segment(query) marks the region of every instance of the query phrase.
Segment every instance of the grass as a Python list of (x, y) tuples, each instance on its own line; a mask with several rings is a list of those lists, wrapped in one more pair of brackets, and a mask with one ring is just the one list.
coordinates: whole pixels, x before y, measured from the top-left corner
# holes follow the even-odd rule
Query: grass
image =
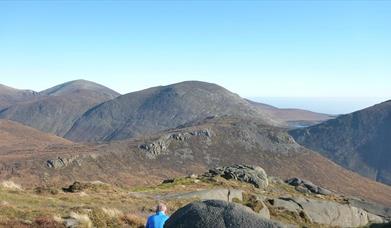
[[(257, 189), (253, 185), (232, 180), (228, 181), (222, 178), (201, 178), (197, 179), (184, 177), (175, 179), (171, 182), (152, 186), (126, 189), (105, 184), (97, 184), (89, 185), (80, 192), (65, 192), (61, 189), (43, 188), (28, 190), (20, 190), (0, 189), (0, 226), (13, 227), (61, 227), (65, 219), (77, 216), (81, 219), (86, 215), (93, 227), (143, 227), (148, 215), (152, 214), (160, 196), (171, 193), (188, 192), (204, 189), (219, 188), (241, 189), (244, 193), (242, 203), (257, 212), (261, 210), (263, 206), (256, 196), (268, 197), (289, 196), (304, 196), (292, 187), (283, 183), (271, 182), (267, 189)], [(296, 224), (300, 226), (315, 227), (303, 216), (269, 208), (272, 218), (290, 224)], [(172, 199), (164, 202), (168, 208), (170, 214), (195, 199)], [(329, 196), (329, 200), (339, 200)], [(318, 197), (312, 195), (307, 197)], [(89, 226), (87, 221), (85, 227)]]

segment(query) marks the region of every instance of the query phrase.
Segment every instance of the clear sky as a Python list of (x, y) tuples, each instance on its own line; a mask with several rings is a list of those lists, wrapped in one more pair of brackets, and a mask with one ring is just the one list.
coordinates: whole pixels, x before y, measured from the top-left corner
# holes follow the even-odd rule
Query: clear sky
[(217, 83), (245, 97), (280, 97), (297, 98), (332, 97), (336, 99), (347, 96), (359, 103), (362, 98), (375, 97), (380, 100), (391, 99), (391, 1), (191, 1), (4, 1), (0, 2), (0, 83), (17, 88), (28, 88), (38, 91), (66, 81), (82, 78), (100, 83), (120, 92), (125, 93), (153, 86), (188, 80), (199, 80)]

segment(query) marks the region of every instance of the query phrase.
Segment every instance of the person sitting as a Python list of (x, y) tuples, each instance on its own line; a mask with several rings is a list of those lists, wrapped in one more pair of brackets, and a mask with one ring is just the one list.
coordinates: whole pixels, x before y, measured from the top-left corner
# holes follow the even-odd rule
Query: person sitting
[(166, 214), (167, 208), (165, 204), (161, 203), (159, 203), (156, 208), (156, 212), (155, 214), (148, 217), (146, 225), (146, 228), (162, 228), (164, 227), (164, 223), (168, 220), (169, 217)]

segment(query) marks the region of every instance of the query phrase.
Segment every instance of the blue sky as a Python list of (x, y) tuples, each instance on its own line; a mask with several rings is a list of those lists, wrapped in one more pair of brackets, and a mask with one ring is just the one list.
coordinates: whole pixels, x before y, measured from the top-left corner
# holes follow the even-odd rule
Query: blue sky
[[(353, 102), (331, 112), (345, 112), (356, 109), (357, 105), (365, 99), (383, 100), (391, 98), (391, 1), (143, 1), (52, 1), (0, 1), (0, 83), (14, 87), (40, 90), (67, 81), (82, 78), (106, 85), (122, 93), (130, 92), (152, 86), (187, 80), (199, 80), (217, 83), (245, 97), (282, 97), (292, 99), (322, 97), (336, 100), (348, 97)], [(310, 109), (318, 111), (328, 111), (314, 106)]]

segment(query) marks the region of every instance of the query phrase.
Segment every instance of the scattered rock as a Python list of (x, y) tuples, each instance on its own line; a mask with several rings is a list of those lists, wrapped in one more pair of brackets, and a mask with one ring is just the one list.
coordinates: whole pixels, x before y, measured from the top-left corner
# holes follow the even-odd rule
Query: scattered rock
[(187, 177), (193, 179), (197, 179), (198, 177), (198, 175), (196, 174), (191, 174)]
[(209, 172), (204, 174), (204, 176), (209, 177), (220, 176), (228, 180), (232, 179), (252, 184), (253, 185), (258, 188), (266, 188), (268, 185), (268, 178), (266, 173), (262, 168), (258, 166), (240, 165), (231, 165), (233, 166), (219, 167), (209, 170)]
[(21, 186), (20, 185), (15, 183), (12, 181), (4, 181), (0, 183), (0, 187), (8, 190), (21, 191), (23, 190)]
[(172, 178), (170, 179), (166, 179), (162, 181), (162, 184), (170, 183), (174, 183), (175, 181), (176, 180)]
[(305, 193), (311, 193), (325, 195), (331, 195), (332, 193), (332, 192), (324, 188), (318, 186), (307, 180), (305, 180), (298, 178), (292, 178), (285, 181), (290, 185), (295, 186), (295, 189), (300, 192)]
[(80, 192), (87, 188), (85, 185), (80, 182), (77, 181), (73, 183), (73, 184), (66, 188), (63, 188), (63, 191), (68, 192), (73, 192), (71, 193)]
[(173, 227), (178, 228), (241, 228), (255, 228), (261, 227), (270, 228), (285, 227), (282, 224), (265, 218), (254, 212), (249, 208), (239, 204), (216, 200), (209, 200), (205, 201), (200, 201), (191, 203), (179, 209), (166, 221), (165, 227), (169, 228)]
[(93, 190), (95, 191), (101, 188), (110, 186), (106, 184), (101, 182), (93, 183), (95, 182), (83, 182), (75, 181), (74, 183), (67, 187), (64, 187), (63, 190), (65, 192), (69, 192), (74, 193), (81, 192), (85, 190)]
[(63, 219), (63, 220), (65, 227), (70, 228), (85, 227), (90, 228), (92, 227), (92, 223), (88, 215), (75, 213), (76, 212), (71, 212), (69, 216)]

